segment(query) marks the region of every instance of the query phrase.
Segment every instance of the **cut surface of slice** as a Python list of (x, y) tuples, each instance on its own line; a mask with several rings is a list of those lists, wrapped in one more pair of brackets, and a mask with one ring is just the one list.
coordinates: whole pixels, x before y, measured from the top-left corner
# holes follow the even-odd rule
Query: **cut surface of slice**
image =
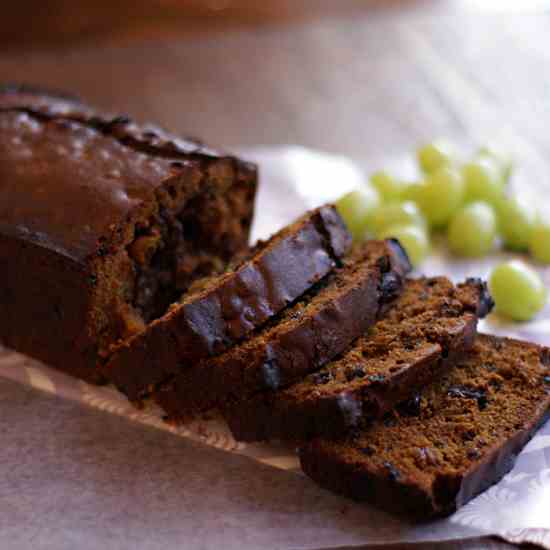
[(116, 348), (104, 369), (104, 375), (132, 400), (139, 399), (154, 386), (184, 367), (202, 358), (219, 354), (228, 349), (300, 296), (331, 271), (351, 247), (351, 238), (342, 220), (333, 206), (328, 205), (309, 212), (276, 234), (267, 242), (258, 244), (239, 265), (218, 276), (212, 277), (183, 296), (181, 302), (172, 305), (166, 314), (150, 323), (145, 329)]
[(445, 277), (408, 279), (401, 295), (372, 327), (342, 356), (288, 388), (277, 392), (264, 392), (225, 410), (225, 416), (236, 439), (246, 441), (274, 439), (306, 440), (316, 435), (329, 435), (338, 434), (364, 420), (379, 417), (399, 402), (413, 395), (415, 391), (427, 383), (441, 367), (440, 359), (455, 356), (472, 347), (476, 333), (477, 320), (491, 309), (492, 303), (485, 284), (473, 279), (456, 286)]
[(358, 499), (367, 500), (392, 512), (404, 513), (418, 520), (449, 514), (503, 477), (512, 467), (516, 457), (535, 432), (550, 415), (550, 349), (520, 341), (480, 334), (471, 351), (455, 363), (453, 367), (424, 389), (416, 406), (397, 408), (392, 415), (368, 425), (338, 440), (319, 438), (303, 445), (299, 452), (303, 471), (322, 486)]
[(370, 241), (357, 248), (344, 260), (343, 264), (291, 307), (246, 341), (218, 357), (200, 362), (177, 375), (175, 379), (156, 392), (155, 398), (171, 418), (183, 418), (188, 414), (226, 405), (246, 398), (261, 390), (282, 388), (318, 368), (341, 352), (373, 323), (382, 307), (397, 296), (410, 265), (404, 251), (396, 241)]

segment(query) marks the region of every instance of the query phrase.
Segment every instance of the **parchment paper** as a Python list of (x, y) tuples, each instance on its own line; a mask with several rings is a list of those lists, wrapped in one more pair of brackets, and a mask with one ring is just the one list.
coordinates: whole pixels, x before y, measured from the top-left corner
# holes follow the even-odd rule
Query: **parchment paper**
[[(385, 525), (372, 525), (373, 540), (378, 544), (382, 542), (414, 542), (422, 540), (442, 540), (458, 538), (471, 528), (518, 543), (530, 542), (550, 550), (550, 423), (543, 427), (518, 458), (515, 468), (499, 483), (475, 499), (448, 519), (421, 526), (412, 526), (389, 516)], [(364, 174), (349, 160), (303, 149), (288, 148), (244, 151), (243, 156), (259, 162), (261, 170), (261, 182), (252, 239), (266, 237), (308, 209), (332, 200), (364, 182)], [(94, 387), (49, 368), (25, 356), (0, 347), (0, 375), (51, 393), (147, 424), (230, 452), (239, 453), (276, 468), (300, 472), (294, 450), (282, 444), (244, 444), (235, 442), (222, 419), (213, 413), (182, 426), (177, 427), (163, 423), (161, 411), (153, 406), (137, 411), (112, 387)], [(457, 282), (468, 276), (487, 276), (492, 266), (507, 255), (499, 253), (481, 261), (457, 261), (449, 257), (441, 245), (436, 243), (434, 253), (420, 271), (428, 275), (445, 274)], [(550, 346), (550, 305), (532, 323), (514, 324), (492, 315), (479, 326), (482, 331), (522, 338)], [(549, 203), (550, 183), (537, 168), (535, 159), (531, 157), (526, 161), (527, 170), (519, 173), (513, 184), (524, 196), (540, 203)], [(414, 171), (407, 158), (394, 158), (380, 163), (407, 177), (415, 177)], [(550, 289), (550, 269), (539, 267), (547, 285)]]

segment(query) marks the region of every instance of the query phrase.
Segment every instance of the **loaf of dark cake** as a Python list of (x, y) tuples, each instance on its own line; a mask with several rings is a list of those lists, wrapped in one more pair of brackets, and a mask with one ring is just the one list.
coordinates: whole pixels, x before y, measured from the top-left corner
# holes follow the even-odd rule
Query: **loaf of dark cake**
[(388, 411), (399, 402), (411, 396), (436, 374), (441, 365), (440, 359), (455, 356), (473, 346), (478, 318), (485, 315), (493, 305), (485, 284), (477, 280), (470, 280), (457, 286), (444, 277), (408, 279), (401, 295), (366, 334), (359, 338), (344, 355), (290, 387), (277, 392), (263, 392), (251, 399), (242, 401), (226, 409), (224, 413), (235, 438), (244, 441), (275, 439), (305, 440), (317, 435), (334, 435), (356, 425), (362, 420), (376, 418)]
[(0, 339), (7, 345), (90, 381), (99, 381), (98, 362), (107, 356), (112, 345), (140, 331), (186, 291), (193, 281), (223, 267), (227, 262), (247, 246), (253, 211), (257, 175), (255, 166), (194, 142), (177, 138), (153, 126), (139, 126), (127, 118), (102, 115), (71, 97), (18, 86), (0, 87), (0, 311)]
[(149, 324), (146, 330), (127, 340), (117, 349), (104, 370), (106, 376), (133, 401), (140, 398), (156, 385), (178, 371), (193, 368), (197, 360), (222, 353), (299, 297), (334, 268), (351, 247), (351, 237), (342, 220), (333, 206), (324, 206), (305, 214), (294, 223), (278, 232), (267, 243), (261, 243), (250, 252), (245, 260), (222, 275), (210, 278), (196, 289), (185, 294), (180, 302), (172, 305), (165, 315)]
[(373, 323), (381, 307), (398, 295), (405, 275), (410, 269), (409, 261), (398, 242), (391, 241), (372, 241), (355, 249), (343, 264), (296, 303), (244, 342), (220, 356), (192, 365), (155, 393), (156, 400), (172, 419), (184, 418), (191, 413), (222, 406), (244, 399), (261, 390), (284, 387), (321, 366), (341, 352)]
[(367, 500), (392, 512), (405, 513), (417, 519), (448, 515), (504, 476), (513, 466), (516, 457), (535, 432), (550, 416), (550, 349), (520, 341), (480, 335), (471, 351), (442, 376), (426, 387), (413, 407), (398, 408), (392, 415), (354, 432), (339, 440), (316, 438), (299, 449), (303, 471), (322, 486), (358, 499)]

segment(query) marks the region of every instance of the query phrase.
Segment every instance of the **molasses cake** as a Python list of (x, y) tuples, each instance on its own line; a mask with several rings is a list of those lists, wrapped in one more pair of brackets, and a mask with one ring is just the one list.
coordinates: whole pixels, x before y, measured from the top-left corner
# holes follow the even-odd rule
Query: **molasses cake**
[(414, 406), (398, 407), (391, 415), (363, 426), (337, 439), (317, 438), (301, 447), (300, 456), (303, 471), (322, 486), (358, 499), (367, 500), (392, 512), (404, 513), (417, 519), (448, 515), (499, 480), (513, 467), (516, 457), (537, 430), (550, 417), (550, 349), (530, 343), (487, 335), (479, 335), (472, 350), (420, 392)]
[(200, 359), (217, 355), (230, 348), (298, 298), (339, 264), (351, 246), (351, 237), (341, 218), (333, 206), (328, 205), (306, 213), (295, 222), (284, 228), (264, 243), (260, 243), (246, 254), (243, 260), (228, 268), (224, 273), (200, 281), (169, 308), (166, 314), (150, 323), (143, 331), (123, 342), (116, 348), (104, 370), (106, 376), (133, 401), (150, 392), (155, 385), (180, 371), (194, 368)]
[(151, 320), (160, 316), (199, 278), (221, 269), (248, 245), (257, 179), (256, 166), (196, 142), (180, 139), (152, 126), (140, 126), (127, 118), (101, 114), (70, 96), (15, 86), (0, 87), (0, 336), (4, 344), (88, 380), (99, 381), (98, 363), (109, 355), (112, 345), (142, 331)]
[(172, 419), (183, 418), (187, 415), (214, 407), (229, 407), (261, 390), (282, 388), (315, 370), (340, 353), (375, 321), (381, 309), (399, 295), (406, 274), (410, 269), (408, 258), (396, 240), (368, 242), (355, 248), (352, 254), (345, 258), (341, 267), (336, 269), (294, 304), (241, 344), (221, 355), (189, 366), (168, 383), (155, 392), (155, 398)]
[(225, 410), (225, 416), (236, 439), (248, 441), (275, 439), (305, 440), (317, 435), (334, 435), (356, 426), (360, 422), (379, 417), (393, 408), (398, 402), (410, 398), (414, 401), (414, 393), (432, 379), (443, 365), (441, 359), (451, 360), (473, 346), (478, 318), (485, 316), (493, 306), (485, 284), (474, 278), (456, 286), (445, 277), (407, 279), (402, 293), (372, 327), (365, 333), (340, 357), (286, 389), (276, 392), (263, 392), (250, 399), (241, 401)]

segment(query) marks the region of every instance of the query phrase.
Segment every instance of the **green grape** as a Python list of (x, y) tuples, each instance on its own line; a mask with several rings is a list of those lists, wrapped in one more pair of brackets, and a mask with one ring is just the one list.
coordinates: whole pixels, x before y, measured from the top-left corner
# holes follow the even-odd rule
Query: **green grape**
[(442, 227), (446, 225), (455, 212), (461, 205), (463, 201), (464, 191), (464, 185), (460, 173), (456, 170), (450, 167), (444, 166), (428, 176), (425, 182), (416, 192), (416, 201), (431, 227)]
[(495, 205), (503, 196), (504, 187), (502, 183), (502, 178), (499, 170), (496, 164), (491, 158), (485, 157), (476, 160), (463, 165), (462, 172), (465, 188), (465, 202), (483, 201)]
[(424, 145), (417, 150), (417, 160), (420, 167), (424, 173), (429, 174), (437, 170), (442, 167), (453, 163), (456, 156), (454, 150), (450, 144), (442, 141), (438, 141)]
[(399, 200), (401, 194), (405, 184), (400, 180), (395, 178), (386, 172), (384, 171), (378, 171), (371, 175), (370, 180), (371, 185), (378, 191), (382, 200), (389, 202)]
[(379, 208), (380, 200), (378, 192), (368, 184), (360, 188), (345, 195), (338, 200), (336, 204), (337, 209), (351, 232), (354, 240), (360, 241), (366, 238), (367, 234), (371, 229), (372, 217), (375, 211)]
[(424, 181), (421, 180), (417, 181), (403, 181), (403, 188), (401, 194), (401, 200), (406, 201), (411, 201), (418, 204), (418, 198), (420, 194), (421, 196), (423, 185), (424, 187)]
[(515, 260), (498, 265), (491, 274), (489, 281), (489, 286), (498, 312), (517, 321), (529, 321), (546, 305), (547, 291), (538, 273), (520, 261)]
[(426, 230), (420, 226), (414, 225), (396, 225), (385, 228), (379, 235), (379, 238), (383, 239), (390, 238), (397, 238), (405, 250), (413, 266), (418, 266), (426, 257), (430, 250), (430, 242)]
[(410, 201), (406, 201), (401, 203), (396, 202), (383, 205), (374, 213), (372, 220), (372, 226), (376, 236), (387, 227), (398, 225), (417, 225), (426, 228), (426, 223), (419, 209), (415, 203)]
[(530, 247), (530, 251), (535, 260), (546, 264), (550, 264), (550, 223), (546, 222), (541, 222), (536, 224), (531, 234)]
[(536, 210), (523, 202), (513, 198), (505, 198), (498, 203), (497, 209), (499, 221), (499, 229), (504, 245), (508, 248), (515, 250), (526, 250), (529, 245), (534, 226), (537, 221), (537, 214)]
[(489, 146), (483, 146), (478, 151), (478, 156), (492, 159), (497, 165), (503, 185), (507, 185), (513, 172), (514, 166), (512, 155), (507, 152), (498, 150)]
[(454, 215), (449, 225), (447, 234), (449, 246), (452, 252), (460, 256), (473, 257), (480, 257), (485, 255), (490, 252), (494, 245), (497, 233), (497, 223), (496, 216), (490, 205), (482, 202), (475, 202), (465, 206)]

